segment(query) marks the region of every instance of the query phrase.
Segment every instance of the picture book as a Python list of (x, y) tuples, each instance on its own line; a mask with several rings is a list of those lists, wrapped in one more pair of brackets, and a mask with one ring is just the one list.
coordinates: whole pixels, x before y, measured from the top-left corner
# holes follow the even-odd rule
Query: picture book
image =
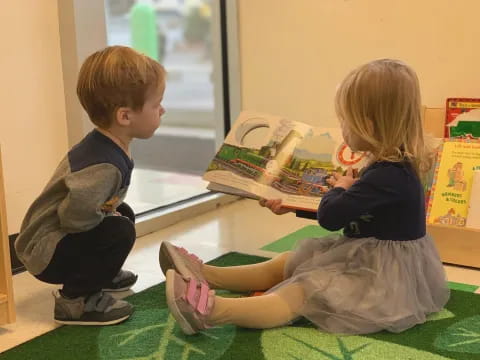
[(429, 139), (430, 146), (434, 149), (433, 160), (434, 165), (422, 176), (421, 180), (423, 185), (425, 197), (425, 208), (428, 208), (429, 200), (431, 195), (433, 183), (435, 175), (435, 170), (439, 155), (441, 147), (443, 143), (444, 138), (433, 138), (433, 137)]
[(464, 139), (445, 139), (439, 152), (427, 213), (427, 223), (432, 224), (441, 224), (462, 227), (466, 226), (471, 191), (474, 172), (480, 169), (480, 140)]
[(355, 173), (365, 166), (367, 160), (365, 154), (352, 151), (343, 141), (341, 128), (316, 128), (301, 122), (297, 122), (273, 115), (245, 111), (241, 113), (203, 176), (204, 180), (209, 181), (208, 189), (255, 199), (261, 198), (272, 199), (281, 199), (284, 206), (297, 209), (316, 211), (322, 196), (332, 187), (327, 180), (336, 172), (344, 173), (348, 167), (352, 167)]
[(448, 98), (446, 104), (445, 138), (480, 138), (480, 99), (462, 98)]
[(466, 225), (469, 228), (480, 229), (480, 170), (475, 171), (473, 176), (471, 193), (469, 201), (469, 206)]

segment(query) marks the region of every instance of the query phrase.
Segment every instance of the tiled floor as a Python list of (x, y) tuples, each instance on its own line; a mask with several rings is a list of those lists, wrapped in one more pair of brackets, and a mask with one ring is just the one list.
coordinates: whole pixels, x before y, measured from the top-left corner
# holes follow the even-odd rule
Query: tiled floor
[[(254, 201), (242, 200), (177, 224), (138, 239), (133, 251), (127, 260), (125, 267), (139, 273), (139, 281), (131, 291), (138, 292), (164, 280), (158, 264), (158, 251), (161, 241), (168, 240), (185, 247), (207, 261), (227, 252), (236, 251), (252, 254), (271, 256), (275, 254), (257, 250), (262, 246), (271, 242), (306, 225), (311, 225), (312, 221), (296, 218), (291, 214), (277, 216), (258, 206)], [(50, 292), (56, 287), (41, 283), (27, 273), (14, 276), (14, 284), (17, 315), (17, 323), (0, 329), (0, 352), (40, 335), (56, 327), (52, 319), (53, 299)], [(447, 271), (449, 280), (453, 281), (480, 285), (480, 271), (448, 266)]]

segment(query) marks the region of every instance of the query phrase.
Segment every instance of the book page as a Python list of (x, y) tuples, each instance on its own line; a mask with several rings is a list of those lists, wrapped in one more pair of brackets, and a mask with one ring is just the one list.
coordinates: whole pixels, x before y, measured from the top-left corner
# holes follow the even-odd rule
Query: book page
[[(343, 142), (341, 130), (337, 128), (314, 128), (306, 124), (290, 121), (276, 116), (247, 112), (243, 112), (233, 126), (224, 143), (210, 164), (204, 176), (204, 180), (231, 187), (269, 199), (282, 199), (284, 206), (316, 211), (321, 198), (330, 188), (327, 179), (335, 172), (344, 172), (349, 165), (358, 170), (365, 165), (366, 160), (363, 153), (353, 153)], [(259, 136), (251, 136), (251, 132), (256, 132)]]
[(439, 162), (436, 168), (434, 181), (427, 214), (427, 222), (431, 224), (438, 224), (465, 227), (473, 178), (473, 173), (476, 169), (480, 169), (480, 142), (477, 140), (445, 140), (439, 156)]
[(238, 196), (248, 198), (255, 200), (259, 200), (258, 196), (238, 189), (234, 187), (219, 184), (210, 182), (207, 187), (207, 189), (212, 191), (215, 192), (220, 192), (224, 193)]
[(210, 164), (204, 176), (204, 180), (238, 188), (240, 190), (264, 197), (268, 196), (270, 184), (279, 174), (284, 166), (289, 160), (293, 151), (298, 143), (310, 129), (309, 125), (292, 122), (281, 117), (272, 115), (245, 111), (241, 113), (233, 125), (223, 144)]

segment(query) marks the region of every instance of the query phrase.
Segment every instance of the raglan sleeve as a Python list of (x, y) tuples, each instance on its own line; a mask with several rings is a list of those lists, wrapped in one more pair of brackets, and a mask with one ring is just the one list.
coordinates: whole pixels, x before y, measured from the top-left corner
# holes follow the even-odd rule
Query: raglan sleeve
[(66, 176), (65, 181), (65, 185), (67, 189), (67, 195), (61, 202), (57, 210), (61, 228), (69, 233), (73, 233), (87, 231), (98, 225), (104, 218), (106, 214), (102, 207), (107, 201), (112, 199), (119, 192), (122, 181), (122, 176), (118, 168), (110, 164), (103, 163), (87, 167), (81, 170), (72, 173)]

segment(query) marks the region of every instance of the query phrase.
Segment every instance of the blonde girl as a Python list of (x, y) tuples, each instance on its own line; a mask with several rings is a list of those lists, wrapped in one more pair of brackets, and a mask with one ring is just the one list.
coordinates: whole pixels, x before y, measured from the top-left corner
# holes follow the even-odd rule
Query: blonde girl
[[(332, 231), (343, 229), (343, 234), (303, 240), (292, 250), (260, 264), (230, 267), (216, 267), (204, 264), (197, 258), (183, 249), (166, 242), (162, 244), (160, 254), (161, 267), (166, 274), (167, 302), (173, 315), (185, 333), (192, 334), (212, 326), (231, 324), (251, 328), (271, 328), (288, 324), (299, 317), (305, 317), (322, 331), (347, 334), (365, 334), (384, 330), (400, 332), (426, 321), (427, 315), (441, 310), (448, 300), (449, 296), (444, 270), (433, 241), (426, 231), (424, 196), (421, 176), (431, 165), (430, 151), (425, 143), (421, 118), (421, 100), (418, 80), (414, 70), (399, 60), (383, 59), (370, 62), (352, 71), (343, 81), (337, 91), (335, 100), (336, 110), (346, 143), (355, 151), (363, 151), (369, 154), (372, 163), (355, 179), (349, 171), (346, 176), (337, 176), (333, 182), (334, 187), (323, 197), (317, 213), (297, 213), (297, 215), (315, 218), (322, 227)], [(245, 298), (223, 298), (214, 295), (214, 287), (237, 291), (268, 290), (265, 295)], [(283, 214), (289, 211), (281, 206), (281, 200), (263, 200), (259, 203), (277, 214)]]

